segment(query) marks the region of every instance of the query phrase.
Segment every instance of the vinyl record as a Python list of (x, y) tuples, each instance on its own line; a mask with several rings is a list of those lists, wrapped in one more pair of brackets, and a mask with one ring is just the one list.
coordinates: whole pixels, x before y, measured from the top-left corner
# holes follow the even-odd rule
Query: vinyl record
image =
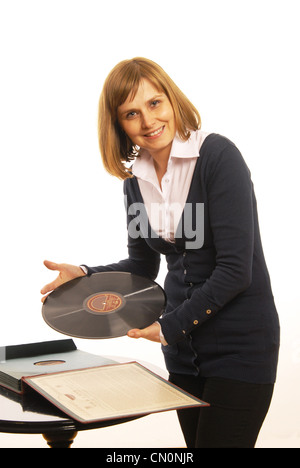
[(64, 284), (52, 292), (45, 300), (42, 311), (43, 317), (47, 324), (58, 332), (74, 337), (92, 339), (98, 339), (125, 336), (130, 329), (147, 327), (157, 320), (161, 315), (165, 306), (166, 298), (163, 289), (156, 283), (143, 277), (123, 272), (104, 272), (78, 278)]

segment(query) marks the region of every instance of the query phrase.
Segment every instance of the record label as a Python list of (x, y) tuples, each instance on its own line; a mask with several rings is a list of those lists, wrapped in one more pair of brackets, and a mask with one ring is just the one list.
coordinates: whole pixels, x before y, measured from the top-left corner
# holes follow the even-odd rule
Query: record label
[(100, 294), (93, 295), (86, 299), (84, 306), (88, 312), (96, 313), (100, 313), (104, 314), (113, 312), (121, 308), (125, 304), (125, 299), (121, 297), (121, 295), (114, 293), (110, 292), (98, 293)]
[(67, 361), (61, 360), (48, 360), (46, 361), (42, 361), (34, 362), (33, 364), (36, 366), (50, 366), (63, 364)]

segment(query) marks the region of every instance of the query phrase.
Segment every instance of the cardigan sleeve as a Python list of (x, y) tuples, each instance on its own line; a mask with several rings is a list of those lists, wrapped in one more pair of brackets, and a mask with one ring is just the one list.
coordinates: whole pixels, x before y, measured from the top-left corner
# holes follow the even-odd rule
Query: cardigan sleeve
[(252, 267), (254, 244), (253, 190), (250, 173), (238, 149), (226, 139), (226, 144), (222, 151), (209, 154), (208, 161), (202, 175), (205, 187), (206, 195), (205, 210), (208, 210), (208, 216), (216, 254), (215, 267), (211, 275), (201, 287), (194, 288), (193, 295), (170, 313), (162, 317), (160, 321), (163, 333), (168, 344), (172, 345), (188, 336), (192, 331), (215, 315), (227, 304), (250, 286), (252, 279)]

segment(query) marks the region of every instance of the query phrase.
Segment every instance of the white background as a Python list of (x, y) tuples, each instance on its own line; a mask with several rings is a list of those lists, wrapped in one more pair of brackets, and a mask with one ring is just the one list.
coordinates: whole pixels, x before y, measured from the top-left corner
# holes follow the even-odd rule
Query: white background
[[(261, 435), (258, 446), (300, 446), (299, 396), (300, 345), (299, 290), (299, 209), (298, 205), (299, 137), (299, 29), (297, 0), (184, 0), (121, 1), (83, 0), (0, 0), (0, 155), (1, 239), (0, 346), (30, 342), (64, 338), (46, 325), (41, 317), (40, 288), (55, 277), (43, 267), (43, 259), (66, 263), (96, 265), (109, 263), (126, 257), (126, 231), (121, 182), (105, 173), (101, 163), (97, 139), (97, 104), (103, 83), (111, 68), (121, 60), (138, 56), (150, 58), (162, 66), (200, 111), (204, 131), (221, 133), (234, 141), (242, 152), (251, 171), (257, 194), (262, 238), (282, 327), (282, 344), (277, 388), (269, 416)], [(135, 341), (125, 338), (98, 341), (74, 340), (80, 349), (102, 354), (127, 356), (164, 367), (159, 345), (143, 341)], [(175, 420), (173, 439), (168, 428), (169, 439), (161, 444), (182, 444)], [(5, 446), (12, 436), (0, 435), (0, 446)], [(115, 444), (134, 444), (123, 435)], [(106, 443), (102, 431), (100, 440), (95, 438), (95, 445)], [(158, 281), (163, 284), (165, 269), (164, 263)], [(91, 444), (93, 439), (83, 439), (81, 444)]]

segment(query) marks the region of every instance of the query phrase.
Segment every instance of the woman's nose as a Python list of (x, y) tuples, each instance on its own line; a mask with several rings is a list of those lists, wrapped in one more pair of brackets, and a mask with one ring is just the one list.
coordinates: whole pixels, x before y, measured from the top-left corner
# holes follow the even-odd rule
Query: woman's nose
[(150, 113), (152, 112), (144, 111), (142, 115), (142, 127), (145, 129), (150, 129), (154, 126), (155, 122), (154, 116)]

